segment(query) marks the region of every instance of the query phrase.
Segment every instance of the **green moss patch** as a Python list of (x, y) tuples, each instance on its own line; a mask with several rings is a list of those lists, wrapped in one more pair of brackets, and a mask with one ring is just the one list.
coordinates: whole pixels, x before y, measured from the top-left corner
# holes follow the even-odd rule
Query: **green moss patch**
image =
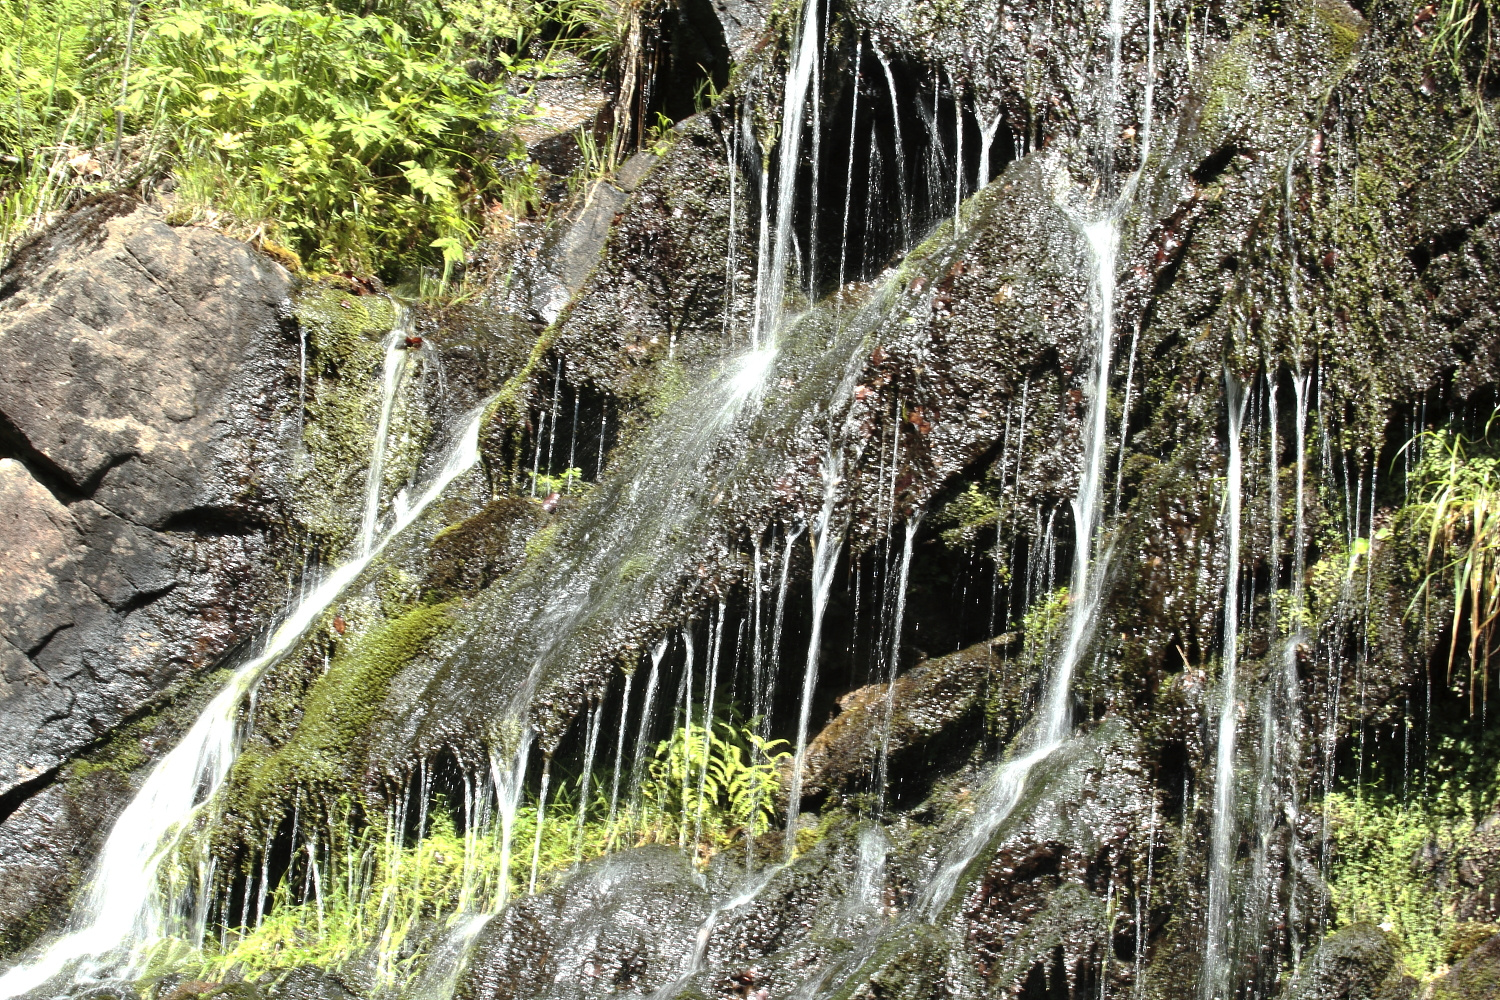
[(237, 762), (232, 779), (236, 810), (245, 816), (285, 797), (291, 788), (334, 790), (346, 787), (359, 772), (362, 755), (360, 744), (378, 713), (391, 679), (452, 624), (447, 603), (415, 606), (399, 616), (380, 622), (335, 652), (324, 675), (314, 682), (305, 698), (303, 715), (290, 740), (270, 752), (247, 749)]

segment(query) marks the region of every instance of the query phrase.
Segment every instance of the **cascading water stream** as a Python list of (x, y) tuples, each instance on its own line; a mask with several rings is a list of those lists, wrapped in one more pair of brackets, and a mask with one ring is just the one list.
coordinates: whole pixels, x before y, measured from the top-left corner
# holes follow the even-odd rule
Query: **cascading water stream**
[(1083, 228), (1092, 259), (1096, 315), (1095, 344), (1088, 416), (1084, 425), (1083, 458), (1079, 488), (1073, 502), (1075, 540), (1065, 640), (1046, 680), (1040, 711), (1009, 761), (1003, 763), (984, 787), (973, 818), (912, 909), (929, 920), (935, 918), (951, 898), (961, 875), (1015, 807), (1034, 768), (1063, 745), (1071, 731), (1072, 679), (1095, 631), (1107, 556), (1095, 551), (1096, 532), (1101, 511), (1107, 450), (1108, 390), (1114, 332), (1113, 318), (1118, 230), (1114, 212)]
[(922, 519), (919, 513), (908, 520), (895, 591), (895, 607), (888, 648), (883, 652), (887, 657), (886, 689), (876, 770), (877, 812), (883, 809), (889, 782), (888, 767), (892, 721), (894, 716), (894, 699), (896, 675), (899, 668), (899, 652), (906, 605), (907, 589), (916, 533)]
[[(771, 266), (765, 281), (758, 283), (758, 294), (763, 297), (756, 309), (757, 323), (754, 340), (755, 347), (773, 344), (784, 320), (787, 274), (794, 247), (793, 225), (795, 209), (797, 171), (800, 165), (802, 138), (809, 94), (818, 68), (818, 50), (821, 39), (818, 24), (818, 3), (804, 4), (798, 40), (783, 88), (783, 109), (774, 237), (771, 253)], [(817, 180), (814, 176), (812, 189), (817, 190)]]
[(813, 599), (810, 637), (801, 695), (795, 748), (788, 794), (785, 855), (789, 861), (795, 850), (801, 799), (803, 772), (813, 696), (816, 689), (824, 617), (843, 538), (843, 529), (833, 523), (842, 479), (842, 466), (837, 453), (831, 450), (823, 462), (824, 499), (819, 518), (813, 529), (814, 554), (812, 576)]
[[(463, 968), (463, 961), (477, 936), (509, 902), (510, 874), (515, 823), (525, 788), (525, 774), (535, 733), (528, 727), (521, 736), (519, 749), (506, 768), (493, 753), (490, 759), (490, 778), (500, 825), (500, 850), (495, 899), (484, 911), (474, 912), (473, 905), (475, 894), (467, 882), (458, 907), (448, 919), (449, 930), (427, 963), (419, 980), (406, 995), (408, 1000), (448, 1000), (453, 994), (457, 979)], [(474, 823), (467, 838), (470, 842), (477, 841), (485, 823)]]
[(1218, 723), (1209, 879), (1208, 933), (1199, 990), (1204, 1000), (1218, 1000), (1226, 996), (1232, 965), (1228, 952), (1233, 930), (1230, 895), (1236, 815), (1235, 761), (1239, 698), (1238, 679), (1238, 623), (1242, 489), (1241, 425), (1244, 413), (1244, 391), (1232, 374), (1225, 375), (1228, 416), (1228, 464), (1225, 489), (1226, 498), (1227, 560), (1224, 606), (1225, 618), (1220, 684), (1221, 694)]
[(238, 721), (242, 704), (266, 669), (291, 650), (318, 618), (387, 546), (441, 496), (449, 484), (479, 462), (479, 434), (487, 409), (482, 406), (469, 416), (444, 461), (419, 497), (368, 550), (330, 572), (278, 626), (255, 657), (237, 669), (221, 691), (207, 705), (185, 737), (153, 767), (139, 791), (114, 824), (100, 854), (93, 881), (72, 918), (73, 929), (54, 942), (34, 960), (12, 968), (0, 978), (0, 997), (10, 998), (36, 989), (77, 963), (76, 980), (95, 980), (135, 968), (151, 946), (169, 934), (177, 902), (160, 898), (157, 873), (197, 816), (209, 805), (229, 774), (239, 746)]
[[(1107, 428), (1109, 388), (1115, 332), (1114, 313), (1120, 222), (1132, 202), (1149, 154), (1152, 85), (1148, 80), (1140, 163), (1107, 208), (1090, 222), (1073, 218), (1089, 250), (1094, 311), (1094, 346), (1078, 490), (1073, 501), (1075, 539), (1065, 636), (1045, 682), (1039, 712), (1014, 746), (1011, 757), (993, 772), (978, 796), (974, 814), (907, 911), (903, 924), (913, 920), (936, 921), (951, 899), (962, 876), (1016, 806), (1035, 767), (1062, 747), (1071, 735), (1072, 678), (1089, 648), (1096, 629), (1109, 555), (1097, 546), (1109, 442)], [(840, 993), (851, 975), (877, 954), (879, 934), (835, 964), (809, 979), (795, 995), (809, 997)], [(1113, 122), (1117, 97), (1124, 2), (1116, 0), (1111, 4), (1111, 75), (1102, 122)], [(1149, 9), (1153, 41), (1148, 47), (1148, 60), (1154, 73), (1154, 2)]]
[(367, 474), (366, 491), (358, 549), (361, 554), (368, 554), (375, 544), (386, 453), (391, 421), (409, 355), (406, 343), (409, 313), (403, 306), (399, 320), (387, 336), (385, 343), (379, 413)]
[(899, 101), (894, 76), (888, 60), (882, 51), (872, 40), (871, 46), (882, 68), (886, 81), (891, 105), (899, 198), (899, 210), (898, 215), (901, 228), (902, 247), (909, 246), (911, 241), (910, 232), (911, 203), (907, 190), (907, 177), (904, 142), (901, 131)]

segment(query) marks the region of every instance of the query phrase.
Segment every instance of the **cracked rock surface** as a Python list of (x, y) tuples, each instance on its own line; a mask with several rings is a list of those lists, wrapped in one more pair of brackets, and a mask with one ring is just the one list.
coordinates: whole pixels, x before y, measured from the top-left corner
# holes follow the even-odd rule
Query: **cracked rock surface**
[(0, 578), (0, 854), (0, 934), (48, 892), (69, 845), (37, 831), (66, 826), (86, 842), (114, 810), (78, 809), (61, 786), (50, 787), (61, 764), (155, 703), (174, 684), (208, 667), (251, 635), (274, 588), (273, 526), (278, 519), (278, 450), (297, 377), (297, 341), (287, 319), (291, 275), (244, 244), (206, 229), (168, 227), (157, 211), (119, 198), (87, 207), (21, 250), (0, 276), (0, 549), (6, 567)]

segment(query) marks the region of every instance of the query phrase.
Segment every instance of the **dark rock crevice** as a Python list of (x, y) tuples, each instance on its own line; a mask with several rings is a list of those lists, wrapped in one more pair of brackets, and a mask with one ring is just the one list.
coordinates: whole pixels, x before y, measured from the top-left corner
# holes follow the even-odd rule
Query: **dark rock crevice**
[(60, 768), (54, 767), (36, 776), (14, 785), (0, 793), (0, 825), (4, 824), (25, 802), (51, 785), (58, 777)]

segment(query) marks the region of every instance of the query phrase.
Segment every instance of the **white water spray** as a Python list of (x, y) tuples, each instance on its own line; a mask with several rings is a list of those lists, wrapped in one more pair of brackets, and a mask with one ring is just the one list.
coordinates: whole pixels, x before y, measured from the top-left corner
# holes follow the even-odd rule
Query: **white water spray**
[(1238, 679), (1237, 672), (1240, 545), (1242, 490), (1241, 426), (1244, 410), (1244, 390), (1233, 375), (1226, 373), (1226, 399), (1228, 407), (1229, 446), (1226, 488), (1227, 564), (1226, 570), (1224, 639), (1220, 683), (1221, 691), (1209, 875), (1208, 933), (1200, 989), (1203, 1000), (1215, 1000), (1226, 995), (1231, 964), (1227, 953), (1232, 930), (1230, 890), (1236, 802), (1234, 774), (1238, 717)]
[(894, 694), (896, 677), (899, 665), (899, 651), (902, 634), (910, 567), (914, 551), (914, 539), (923, 516), (919, 513), (908, 520), (896, 587), (894, 620), (892, 624), (888, 652), (887, 688), (884, 704), (879, 752), (877, 761), (875, 786), (878, 794), (877, 813), (883, 810), (888, 783), (888, 767), (891, 727), (894, 714)]
[(155, 765), (138, 793), (116, 821), (101, 852), (93, 882), (74, 915), (71, 929), (32, 961), (13, 968), (0, 977), (0, 1000), (30, 992), (75, 966), (76, 981), (91, 981), (135, 970), (152, 946), (170, 934), (176, 908), (174, 901), (161, 898), (158, 876), (163, 864), (226, 780), (239, 747), (238, 720), (242, 703), (266, 669), (288, 652), (391, 540), (403, 532), (458, 477), (478, 463), (483, 406), (471, 415), (440, 469), (411, 508), (358, 557), (338, 567), (306, 595), (268, 639), (259, 654), (239, 668), (203, 711), (182, 741)]

